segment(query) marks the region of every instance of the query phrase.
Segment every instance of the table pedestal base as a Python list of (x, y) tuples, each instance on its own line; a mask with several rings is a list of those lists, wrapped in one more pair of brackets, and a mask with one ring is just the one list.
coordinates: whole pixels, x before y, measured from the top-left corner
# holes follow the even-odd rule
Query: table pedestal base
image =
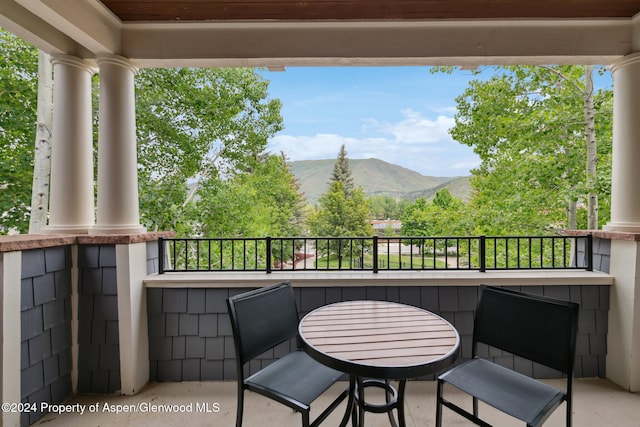
[[(404, 411), (404, 396), (406, 380), (399, 381), (398, 389), (394, 388), (387, 380), (356, 377), (350, 376), (350, 392), (349, 403), (344, 417), (341, 426), (345, 426), (351, 416), (353, 426), (364, 427), (364, 420), (365, 412), (378, 413), (387, 413), (392, 427), (406, 427)], [(385, 394), (385, 403), (377, 404), (367, 402), (365, 396), (365, 388), (375, 387), (384, 390)], [(394, 408), (398, 412), (397, 423), (393, 413)]]

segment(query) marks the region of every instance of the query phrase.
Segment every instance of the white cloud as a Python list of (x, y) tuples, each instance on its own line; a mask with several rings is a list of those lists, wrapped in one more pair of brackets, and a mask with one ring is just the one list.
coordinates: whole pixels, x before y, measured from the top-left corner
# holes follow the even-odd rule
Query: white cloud
[[(283, 135), (281, 134), (274, 137), (269, 143), (269, 150), (276, 153), (283, 152), (288, 156), (291, 161), (304, 160), (312, 160), (336, 158), (341, 146), (344, 144), (347, 149), (351, 146), (359, 145), (361, 140), (334, 134), (318, 134), (311, 136), (301, 136)], [(356, 157), (349, 153), (349, 157)]]
[(397, 123), (381, 123), (372, 119), (368, 121), (362, 130), (378, 132), (385, 134), (391, 135), (395, 142), (403, 144), (433, 144), (452, 141), (447, 131), (454, 125), (454, 118), (441, 115), (434, 120), (424, 117), (420, 113), (406, 108), (402, 113), (405, 118)]
[(269, 150), (276, 153), (283, 151), (291, 161), (336, 158), (341, 145), (345, 145), (349, 158), (376, 158), (414, 170), (424, 175), (443, 176), (468, 175), (470, 169), (480, 164), (477, 157), (470, 148), (453, 141), (448, 133), (448, 129), (455, 124), (452, 116), (440, 115), (434, 119), (430, 119), (411, 109), (402, 110), (403, 119), (395, 123), (383, 123), (373, 119), (365, 120), (361, 129), (361, 136), (356, 137), (322, 133), (298, 136), (281, 134), (273, 138), (269, 144)]

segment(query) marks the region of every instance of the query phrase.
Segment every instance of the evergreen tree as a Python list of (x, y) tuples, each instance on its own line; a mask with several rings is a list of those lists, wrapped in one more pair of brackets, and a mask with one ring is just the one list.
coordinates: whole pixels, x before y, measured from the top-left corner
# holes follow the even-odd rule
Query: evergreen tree
[[(369, 203), (361, 187), (354, 188), (353, 181), (346, 156), (346, 152), (343, 144), (335, 164), (328, 191), (321, 196), (319, 202), (321, 206), (309, 215), (308, 226), (313, 235), (326, 237), (361, 237), (373, 235), (373, 229), (368, 219)], [(324, 248), (316, 248), (327, 255), (337, 255), (341, 263), (343, 255), (353, 249), (356, 254), (360, 249), (353, 246), (348, 239), (343, 240), (333, 240)]]
[(341, 182), (345, 193), (348, 196), (350, 192), (354, 189), (354, 184), (353, 179), (350, 168), (349, 161), (347, 157), (346, 158), (347, 154), (344, 143), (341, 147), (332, 172), (331, 177), (331, 183), (337, 182)]

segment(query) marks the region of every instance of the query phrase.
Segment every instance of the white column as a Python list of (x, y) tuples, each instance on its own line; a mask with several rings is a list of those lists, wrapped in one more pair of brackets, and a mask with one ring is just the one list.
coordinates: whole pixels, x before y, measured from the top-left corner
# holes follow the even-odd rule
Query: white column
[(604, 227), (605, 230), (629, 232), (640, 232), (640, 198), (637, 191), (640, 186), (640, 133), (640, 70), (640, 52), (625, 57), (612, 66), (614, 89), (613, 124), (611, 221)]
[[(0, 327), (2, 331), (2, 338), (0, 342), (0, 350), (2, 354), (0, 376), (1, 387), (0, 392), (3, 403), (21, 403), (21, 312), (20, 308), (21, 288), (21, 276), (22, 252), (0, 253), (0, 302), (2, 313), (0, 317)], [(0, 426), (20, 426), (20, 412), (3, 411), (0, 420)]]
[(49, 225), (43, 228), (43, 232), (52, 233), (86, 233), (94, 224), (94, 189), (93, 156), (92, 105), (91, 81), (93, 72), (87, 63), (76, 57), (66, 55), (53, 57), (52, 61), (54, 73), (53, 118), (50, 188)]
[(90, 233), (99, 234), (137, 233), (146, 231), (139, 223), (139, 213), (136, 141), (135, 102), (134, 79), (136, 70), (126, 58), (115, 56), (97, 57), (100, 77), (99, 128), (98, 146), (97, 223)]
[(118, 308), (119, 342), (120, 354), (121, 393), (125, 395), (132, 395), (138, 393), (149, 380), (149, 354), (147, 308), (145, 287), (143, 281), (147, 275), (146, 256), (146, 242), (127, 245), (116, 245)]
[[(634, 233), (640, 232), (640, 198), (637, 193), (640, 186), (640, 86), (640, 53), (634, 53), (623, 58), (612, 66), (614, 87), (611, 220), (603, 229), (607, 230)], [(636, 241), (628, 240), (612, 240), (610, 273), (615, 277), (615, 284), (611, 287), (607, 343), (606, 373), (609, 379), (628, 390), (636, 392), (640, 391), (640, 244)]]
[(611, 262), (610, 269), (615, 278), (615, 283), (611, 288), (608, 326), (606, 368), (607, 378), (624, 388), (633, 392), (640, 392), (640, 287), (636, 286), (640, 274), (640, 243), (636, 241), (612, 240), (611, 245)]

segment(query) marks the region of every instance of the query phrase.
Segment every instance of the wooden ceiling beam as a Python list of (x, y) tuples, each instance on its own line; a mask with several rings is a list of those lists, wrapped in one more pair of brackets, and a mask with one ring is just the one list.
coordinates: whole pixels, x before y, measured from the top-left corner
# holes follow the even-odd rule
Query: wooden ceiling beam
[(144, 0), (102, 0), (102, 3), (124, 22), (197, 21), (208, 21), (212, 20), (233, 21), (274, 19), (287, 21), (296, 20), (325, 20), (446, 19), (534, 19), (557, 18), (565, 19), (578, 18), (629, 18), (640, 12), (640, 0), (581, 0), (577, 1), (561, 0), (349, 0), (181, 0), (174, 1)]

